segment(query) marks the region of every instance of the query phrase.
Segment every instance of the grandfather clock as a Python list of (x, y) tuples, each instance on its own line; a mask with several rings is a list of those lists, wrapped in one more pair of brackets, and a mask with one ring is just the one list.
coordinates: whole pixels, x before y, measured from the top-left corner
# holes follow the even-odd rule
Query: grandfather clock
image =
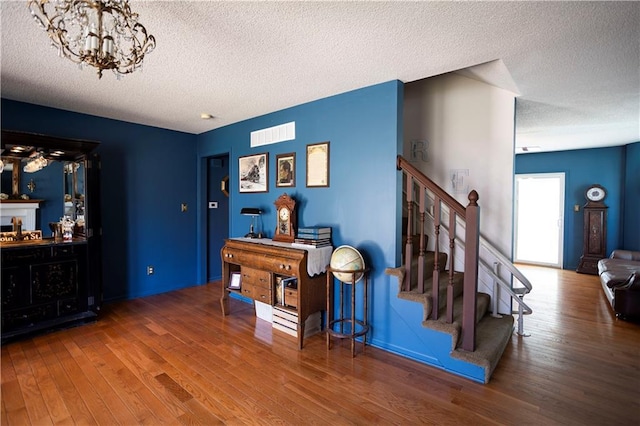
[(587, 202), (584, 207), (583, 252), (576, 272), (597, 275), (598, 271), (597, 264), (599, 260), (606, 257), (606, 230), (607, 208), (603, 202), (606, 195), (606, 191), (601, 185), (591, 185), (586, 190), (585, 195)]

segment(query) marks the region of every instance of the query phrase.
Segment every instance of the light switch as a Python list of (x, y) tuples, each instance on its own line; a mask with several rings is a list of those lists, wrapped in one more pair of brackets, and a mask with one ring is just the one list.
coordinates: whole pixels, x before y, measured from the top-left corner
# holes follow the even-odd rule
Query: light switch
[(214, 201), (210, 201), (209, 204), (209, 209), (214, 209), (218, 208), (218, 202)]
[(579, 212), (580, 210), (580, 206), (579, 204), (575, 204), (574, 207), (574, 212)]
[(186, 203), (182, 203), (181, 206), (181, 212), (187, 212), (187, 205)]

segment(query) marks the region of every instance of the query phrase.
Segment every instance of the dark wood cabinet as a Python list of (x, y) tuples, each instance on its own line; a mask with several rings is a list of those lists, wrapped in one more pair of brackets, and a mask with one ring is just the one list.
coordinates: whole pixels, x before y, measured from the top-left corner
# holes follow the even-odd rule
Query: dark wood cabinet
[[(18, 337), (41, 331), (60, 328), (96, 320), (102, 301), (102, 268), (99, 178), (99, 157), (92, 151), (98, 146), (97, 142), (66, 139), (2, 130), (2, 157), (12, 159), (16, 168), (30, 160), (24, 152), (33, 152), (46, 157), (48, 161), (59, 161), (63, 163), (64, 174), (59, 177), (65, 190), (59, 194), (59, 198), (41, 200), (51, 206), (60, 205), (60, 217), (67, 216), (74, 221), (74, 235), (70, 241), (52, 238), (48, 223), (39, 223), (43, 238), (30, 240), (21, 238), (22, 234), (17, 232), (11, 239), (3, 238), (0, 244), (1, 276), (1, 330), (3, 343)], [(73, 211), (68, 211), (66, 207), (68, 197), (75, 201)], [(12, 178), (16, 180), (21, 177), (17, 174)]]
[(89, 305), (89, 287), (87, 283), (87, 243), (83, 242), (64, 243), (63, 248), (53, 243), (45, 243), (35, 246), (2, 247), (2, 341), (23, 334), (63, 325), (95, 319), (97, 315), (94, 305)]

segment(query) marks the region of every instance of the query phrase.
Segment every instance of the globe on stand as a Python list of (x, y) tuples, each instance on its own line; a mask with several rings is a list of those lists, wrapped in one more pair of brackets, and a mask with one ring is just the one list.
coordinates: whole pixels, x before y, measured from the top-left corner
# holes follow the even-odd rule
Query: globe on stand
[[(342, 245), (334, 250), (331, 257), (329, 266), (333, 269), (344, 271), (361, 271), (365, 269), (365, 263), (363, 258), (359, 251), (353, 247), (348, 245)], [(348, 283), (352, 283), (352, 273), (344, 272), (333, 272), (334, 277), (343, 282)], [(363, 272), (355, 273), (355, 282), (359, 282), (363, 276)]]

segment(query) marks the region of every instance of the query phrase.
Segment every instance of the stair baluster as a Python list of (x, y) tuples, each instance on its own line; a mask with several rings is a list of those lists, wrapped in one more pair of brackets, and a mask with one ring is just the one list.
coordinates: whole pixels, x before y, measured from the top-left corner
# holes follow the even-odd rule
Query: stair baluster
[(441, 202), (440, 198), (436, 196), (434, 199), (434, 246), (435, 244), (434, 253), (434, 264), (432, 286), (432, 294), (433, 304), (431, 318), (435, 320), (439, 319), (439, 284), (440, 276), (439, 253), (440, 253), (439, 246), (440, 221), (441, 219)]
[(424, 186), (419, 185), (419, 214), (420, 221), (419, 225), (420, 233), (419, 244), (418, 267), (418, 290), (420, 293), (424, 293), (425, 264), (425, 258), (426, 250), (425, 246), (426, 216), (425, 208), (426, 204), (426, 192)]
[(446, 319), (448, 323), (452, 323), (454, 315), (454, 285), (455, 263), (455, 247), (456, 225), (456, 214), (452, 212), (449, 215), (449, 279), (447, 289), (447, 315)]
[(404, 281), (405, 291), (410, 291), (411, 281), (411, 266), (413, 255), (413, 220), (414, 214), (413, 191), (413, 179), (411, 175), (407, 175), (406, 182), (406, 191), (407, 213), (407, 225), (405, 249), (405, 283)]

